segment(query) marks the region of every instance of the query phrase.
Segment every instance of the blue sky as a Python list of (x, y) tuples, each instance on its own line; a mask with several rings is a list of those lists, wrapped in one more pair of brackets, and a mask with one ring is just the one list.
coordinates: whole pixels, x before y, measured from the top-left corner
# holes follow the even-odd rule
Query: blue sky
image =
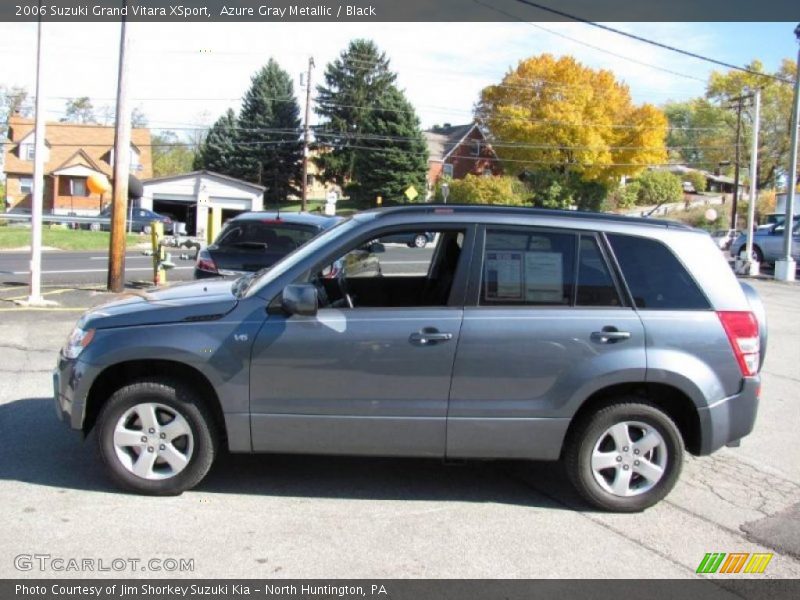
[[(144, 111), (153, 127), (179, 130), (189, 134), (190, 128), (207, 126), (229, 106), (237, 108), (251, 76), (272, 55), (297, 81), (310, 54), (316, 58), (315, 84), (320, 81), (323, 66), (355, 37), (371, 37), (389, 55), (401, 86), (417, 109), (423, 125), (469, 122), (473, 105), (483, 87), (496, 82), (521, 59), (541, 53), (572, 54), (589, 67), (610, 69), (630, 86), (635, 101), (656, 103), (702, 95), (705, 81), (714, 66), (579, 23), (441, 23), (332, 24), (309, 23), (132, 23), (131, 74), (133, 104)], [(97, 106), (114, 104), (119, 25), (112, 23), (45, 24), (45, 44), (46, 108), (52, 120), (62, 115), (66, 97), (90, 95)], [(612, 26), (742, 66), (757, 57), (773, 71), (784, 57), (796, 58), (795, 23), (619, 23)], [(36, 25), (1, 23), (0, 28), (0, 84), (34, 87)], [(571, 40), (580, 40), (595, 47), (588, 47)], [(658, 65), (672, 74), (646, 65)]]

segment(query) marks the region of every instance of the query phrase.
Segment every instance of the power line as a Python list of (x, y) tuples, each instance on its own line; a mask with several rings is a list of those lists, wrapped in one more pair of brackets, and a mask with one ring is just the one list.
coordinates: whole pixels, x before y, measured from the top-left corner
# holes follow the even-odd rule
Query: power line
[[(515, 0), (516, 2), (578, 22), (582, 23), (632, 39), (709, 63), (757, 76), (774, 80), (783, 83), (792, 84), (795, 82), (773, 75), (757, 71), (729, 63), (686, 50), (621, 30), (599, 23), (585, 19), (581, 17), (528, 0)], [(478, 0), (473, 0), (480, 4)]]

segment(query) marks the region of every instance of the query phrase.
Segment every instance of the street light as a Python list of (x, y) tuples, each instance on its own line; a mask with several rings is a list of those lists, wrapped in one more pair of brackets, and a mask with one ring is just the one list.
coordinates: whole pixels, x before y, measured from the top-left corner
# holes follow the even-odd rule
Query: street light
[[(793, 107), (791, 125), (791, 145), (789, 170), (787, 180), (787, 195), (784, 224), (783, 257), (776, 262), (775, 269), (775, 279), (783, 281), (795, 281), (796, 264), (792, 256), (792, 251), (795, 190), (797, 183), (798, 137), (798, 127), (800, 123), (800, 48), (797, 61), (798, 73), (795, 80)], [(800, 43), (800, 24), (798, 24), (794, 31), (796, 38)]]

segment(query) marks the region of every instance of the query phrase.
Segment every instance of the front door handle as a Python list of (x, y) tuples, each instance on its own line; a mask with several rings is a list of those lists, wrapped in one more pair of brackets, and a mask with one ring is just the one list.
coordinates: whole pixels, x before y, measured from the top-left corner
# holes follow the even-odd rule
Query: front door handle
[(630, 339), (632, 333), (625, 331), (619, 331), (616, 327), (608, 326), (603, 328), (603, 330), (598, 332), (593, 332), (591, 335), (591, 339), (599, 343), (607, 344)]
[(412, 333), (409, 337), (409, 341), (413, 344), (422, 346), (429, 345), (433, 345), (440, 342), (445, 342), (450, 340), (454, 337), (452, 333), (440, 332), (434, 328), (425, 328), (418, 332)]

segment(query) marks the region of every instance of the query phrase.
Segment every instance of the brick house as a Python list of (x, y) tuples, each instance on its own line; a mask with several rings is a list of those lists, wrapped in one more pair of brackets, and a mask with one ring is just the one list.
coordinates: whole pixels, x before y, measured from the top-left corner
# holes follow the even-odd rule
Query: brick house
[(455, 179), (463, 179), (467, 174), (482, 175), (502, 175), (502, 168), (493, 149), (476, 123), (452, 126), (448, 124), (424, 132), (429, 151), (427, 183), (430, 191), (441, 177), (446, 176)]
[[(45, 125), (45, 183), (43, 201), (43, 213), (95, 216), (111, 199), (110, 191), (102, 196), (89, 192), (86, 182), (89, 176), (99, 172), (111, 179), (113, 159), (114, 127), (107, 126), (53, 122)], [(13, 114), (8, 123), (8, 138), (11, 143), (5, 146), (4, 161), (4, 170), (6, 177), (6, 204), (8, 212), (30, 212), (33, 176), (33, 161), (35, 137), (33, 120)], [(132, 129), (130, 172), (140, 179), (152, 178), (151, 141), (149, 129)]]

